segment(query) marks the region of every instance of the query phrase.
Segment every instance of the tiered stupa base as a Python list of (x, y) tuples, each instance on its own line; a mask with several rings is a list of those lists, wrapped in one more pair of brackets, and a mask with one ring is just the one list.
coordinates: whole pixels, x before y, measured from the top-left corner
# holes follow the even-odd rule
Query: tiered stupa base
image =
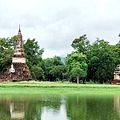
[(113, 84), (120, 85), (120, 78), (119, 80), (117, 79), (115, 80), (114, 80), (110, 83)]
[(8, 68), (6, 72), (5, 72), (3, 76), (2, 81), (9, 81), (11, 82), (14, 81), (12, 82), (17, 81), (27, 81), (32, 79), (32, 77), (31, 77), (29, 69), (28, 69), (26, 64), (24, 63), (13, 63), (13, 66), (15, 70), (15, 72), (13, 73), (10, 72), (10, 68)]
[(111, 84), (115, 84), (120, 85), (120, 65), (119, 63), (116, 67), (115, 71), (114, 72), (114, 79), (111, 83)]

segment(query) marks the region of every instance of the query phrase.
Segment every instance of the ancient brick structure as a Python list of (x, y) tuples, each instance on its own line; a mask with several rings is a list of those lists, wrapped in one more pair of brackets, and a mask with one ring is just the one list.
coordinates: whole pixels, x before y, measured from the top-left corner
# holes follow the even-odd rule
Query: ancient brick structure
[(114, 72), (114, 81), (113, 79), (112, 84), (120, 84), (120, 64), (118, 64)]
[(22, 36), (21, 31), (19, 26), (19, 29), (17, 37), (17, 43), (15, 51), (12, 57), (12, 61), (11, 65), (4, 74), (5, 75), (1, 75), (2, 81), (23, 81), (32, 79), (32, 76), (31, 78), (30, 72), (26, 64), (26, 60), (24, 52), (23, 44), (22, 40)]

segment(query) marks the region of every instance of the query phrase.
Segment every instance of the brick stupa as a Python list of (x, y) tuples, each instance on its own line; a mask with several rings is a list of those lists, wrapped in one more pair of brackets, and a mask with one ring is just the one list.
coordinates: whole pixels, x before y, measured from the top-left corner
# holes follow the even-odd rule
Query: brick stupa
[(119, 84), (120, 86), (120, 64), (118, 64), (114, 72), (114, 81), (113, 79), (112, 84)]
[(12, 57), (12, 60), (11, 67), (8, 68), (6, 72), (5, 72), (3, 76), (2, 81), (24, 81), (32, 79), (31, 74), (30, 76), (30, 72), (26, 64), (26, 59), (25, 57), (23, 44), (21, 30), (20, 31), (20, 27), (19, 25), (19, 29), (17, 37), (17, 42), (15, 51)]

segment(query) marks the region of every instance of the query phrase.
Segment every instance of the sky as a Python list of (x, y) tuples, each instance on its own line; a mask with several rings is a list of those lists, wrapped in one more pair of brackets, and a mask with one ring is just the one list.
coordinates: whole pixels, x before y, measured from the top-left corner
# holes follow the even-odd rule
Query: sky
[(19, 23), (20, 24), (23, 37), (24, 41), (25, 40), (29, 38), (31, 39), (35, 38), (41, 48), (44, 48), (43, 58), (46, 58), (56, 56), (54, 55), (61, 56), (65, 56), (73, 51), (73, 48), (71, 47), (72, 41), (76, 38), (78, 38), (84, 34), (88, 34), (87, 35), (88, 40), (90, 40), (91, 44), (96, 41), (96, 38), (103, 39), (109, 42), (114, 45), (118, 43), (119, 39), (118, 35), (120, 32), (120, 0), (0, 0), (0, 37), (6, 37), (4, 38), (11, 37), (18, 34)]

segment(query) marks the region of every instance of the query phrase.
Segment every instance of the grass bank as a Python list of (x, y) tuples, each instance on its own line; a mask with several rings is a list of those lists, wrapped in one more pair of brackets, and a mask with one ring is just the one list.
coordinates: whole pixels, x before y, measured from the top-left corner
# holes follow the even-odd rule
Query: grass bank
[(96, 94), (107, 95), (111, 95), (115, 94), (116, 95), (120, 95), (120, 86), (118, 85), (109, 85), (93, 84), (78, 84), (80, 85), (76, 84), (67, 82), (63, 83), (59, 82), (39, 82), (31, 81), (29, 82), (6, 82), (0, 83), (0, 95), (18, 94), (83, 94), (81, 95), (86, 94), (94, 94), (98, 95)]

